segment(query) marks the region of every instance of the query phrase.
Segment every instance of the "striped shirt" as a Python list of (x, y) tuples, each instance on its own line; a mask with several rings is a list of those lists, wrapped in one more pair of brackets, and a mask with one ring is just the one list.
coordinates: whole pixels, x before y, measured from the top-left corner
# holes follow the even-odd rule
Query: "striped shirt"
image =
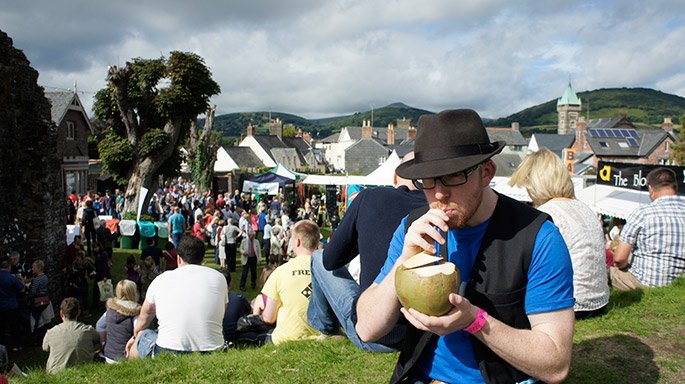
[(630, 272), (644, 285), (653, 287), (670, 285), (674, 279), (685, 274), (685, 197), (675, 195), (659, 197), (651, 203), (635, 210), (628, 218), (621, 232), (620, 240), (633, 246), (633, 254)]

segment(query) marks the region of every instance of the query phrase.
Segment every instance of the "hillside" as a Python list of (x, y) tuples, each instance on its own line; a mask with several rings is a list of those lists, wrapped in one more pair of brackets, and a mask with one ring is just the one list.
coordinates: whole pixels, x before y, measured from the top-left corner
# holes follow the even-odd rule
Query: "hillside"
[[(678, 123), (685, 112), (685, 98), (651, 89), (641, 88), (611, 88), (576, 93), (582, 100), (583, 114), (587, 119), (588, 107), (589, 106), (589, 119), (625, 115), (638, 126), (659, 126), (665, 116), (672, 116), (674, 123)], [(513, 122), (519, 122), (524, 135), (529, 136), (530, 133), (542, 131), (555, 131), (557, 123), (556, 99), (531, 107), (506, 117), (494, 120), (490, 125), (497, 126), (508, 126)]]
[[(249, 112), (225, 114), (215, 117), (215, 129), (227, 136), (237, 137), (244, 133), (249, 122), (256, 126), (258, 133), (265, 133), (267, 129), (258, 127), (269, 122), (269, 113), (273, 119), (280, 118), (285, 125), (291, 124), (306, 131), (312, 132), (314, 137), (324, 137), (339, 131), (346, 126), (362, 126), (362, 119), (371, 119), (371, 110), (348, 115), (311, 120), (295, 115), (277, 112)], [(395, 122), (399, 119), (406, 118), (416, 124), (420, 115), (433, 113), (428, 111), (414, 108), (401, 103), (394, 103), (373, 111), (373, 125), (379, 127), (385, 127), (391, 122)], [(204, 124), (201, 119), (200, 124)]]
[[(395, 122), (404, 118), (411, 120), (414, 125), (417, 123), (419, 117), (424, 114), (431, 114), (432, 112), (411, 107), (401, 103), (394, 103), (384, 107), (373, 110), (373, 126), (378, 127), (386, 127), (391, 122)], [(315, 122), (330, 129), (334, 132), (339, 132), (341, 128), (348, 126), (362, 126), (362, 119), (371, 119), (371, 110), (363, 112), (358, 112), (352, 115), (335, 117), (313, 120)]]
[[(665, 116), (672, 116), (674, 123), (678, 123), (685, 114), (685, 98), (651, 89), (643, 88), (613, 88), (579, 92), (583, 105), (583, 115), (587, 117), (589, 105), (589, 118), (600, 118), (625, 115), (638, 126), (659, 126)], [(269, 114), (274, 118), (280, 118), (284, 124), (291, 124), (306, 131), (312, 132), (314, 137), (322, 138), (339, 131), (346, 126), (362, 126), (362, 119), (371, 119), (371, 111), (367, 110), (349, 115), (310, 120), (300, 116), (278, 112), (249, 112), (225, 114), (215, 117), (215, 128), (226, 136), (235, 137), (244, 134), (249, 121), (257, 127), (257, 133), (266, 133), (266, 124), (269, 120)], [(488, 126), (510, 126), (512, 122), (519, 122), (523, 134), (527, 137), (536, 132), (556, 132), (557, 118), (556, 105), (557, 99), (533, 106), (506, 117), (493, 120), (485, 119)], [(429, 111), (408, 106), (398, 102), (373, 110), (373, 126), (382, 127), (403, 118), (409, 119), (415, 126), (420, 115), (434, 113)]]

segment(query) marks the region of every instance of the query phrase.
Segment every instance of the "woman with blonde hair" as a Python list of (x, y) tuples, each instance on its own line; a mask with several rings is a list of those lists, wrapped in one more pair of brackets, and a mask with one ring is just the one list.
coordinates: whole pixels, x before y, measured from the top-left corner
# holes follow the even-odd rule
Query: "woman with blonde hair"
[(569, 249), (574, 272), (574, 294), (576, 301), (574, 308), (577, 320), (579, 319), (606, 313), (609, 295), (605, 261), (605, 248), (603, 231), (595, 213), (584, 203), (576, 199), (571, 178), (561, 159), (548, 149), (544, 148), (527, 156), (511, 177), (509, 185), (526, 188), (534, 207), (550, 215), (559, 229)]
[(125, 347), (128, 340), (133, 336), (134, 324), (140, 312), (141, 307), (138, 303), (138, 290), (136, 285), (133, 281), (127, 280), (120, 280), (116, 286), (115, 291), (115, 297), (108, 299), (106, 303), (107, 310), (97, 322), (97, 329), (101, 336), (101, 340), (104, 344), (103, 355), (107, 363), (115, 363), (125, 358)]

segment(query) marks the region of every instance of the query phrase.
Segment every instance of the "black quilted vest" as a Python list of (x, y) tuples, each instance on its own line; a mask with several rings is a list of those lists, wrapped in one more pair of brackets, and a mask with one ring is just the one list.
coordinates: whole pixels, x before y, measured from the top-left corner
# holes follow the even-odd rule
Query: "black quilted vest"
[[(525, 299), (528, 270), (537, 233), (544, 222), (551, 219), (548, 215), (506, 196), (498, 194), (498, 201), (483, 239), (467, 285), (465, 296), (473, 304), (487, 311), (489, 315), (515, 328), (522, 329), (530, 329), (530, 324), (525, 312)], [(530, 376), (512, 367), (472, 335), (473, 350), (481, 373), (486, 383), (514, 383), (526, 380)], [(412, 369), (425, 349), (437, 335), (419, 330), (409, 325), (399, 358), (391, 379), (390, 383), (401, 383), (408, 379)], [(425, 213), (428, 208), (424, 207), (414, 211), (409, 215), (405, 231), (413, 221)]]

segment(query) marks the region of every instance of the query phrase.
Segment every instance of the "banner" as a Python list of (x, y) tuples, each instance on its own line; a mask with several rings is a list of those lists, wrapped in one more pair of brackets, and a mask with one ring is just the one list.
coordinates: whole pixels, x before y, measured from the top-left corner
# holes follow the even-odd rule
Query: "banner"
[(646, 175), (652, 170), (661, 167), (670, 169), (675, 172), (679, 195), (685, 195), (685, 167), (660, 165), (621, 163), (598, 161), (597, 184), (642, 191), (648, 191)]
[(279, 191), (279, 183), (277, 182), (259, 183), (247, 180), (244, 180), (243, 185), (242, 192), (250, 192), (256, 194), (260, 194), (277, 195)]
[(135, 221), (140, 221), (140, 217), (143, 207), (145, 198), (148, 192), (148, 189), (144, 187), (140, 187), (140, 194), (138, 203), (137, 220)]
[(563, 158), (564, 164), (569, 172), (570, 176), (574, 177), (574, 171), (575, 153), (575, 149), (571, 148), (564, 148), (562, 151)]

